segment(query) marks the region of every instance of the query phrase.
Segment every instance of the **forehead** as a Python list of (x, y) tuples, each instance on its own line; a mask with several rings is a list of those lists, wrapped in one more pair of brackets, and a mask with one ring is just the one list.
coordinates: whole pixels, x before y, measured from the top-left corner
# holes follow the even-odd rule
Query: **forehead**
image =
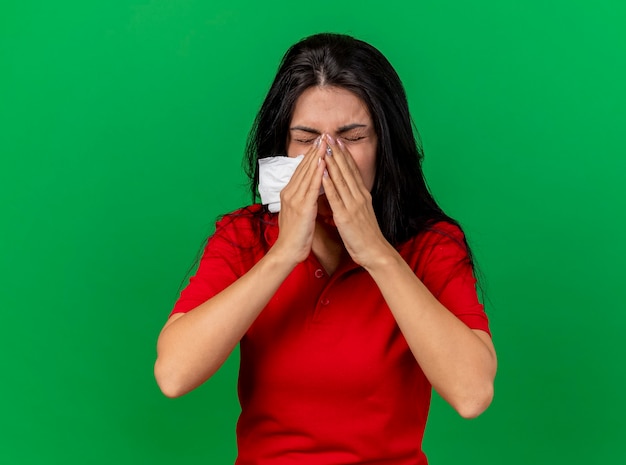
[(339, 87), (329, 86), (315, 86), (304, 91), (296, 101), (291, 121), (292, 125), (304, 125), (325, 130), (356, 123), (371, 125), (371, 119), (368, 108), (363, 100), (352, 92)]

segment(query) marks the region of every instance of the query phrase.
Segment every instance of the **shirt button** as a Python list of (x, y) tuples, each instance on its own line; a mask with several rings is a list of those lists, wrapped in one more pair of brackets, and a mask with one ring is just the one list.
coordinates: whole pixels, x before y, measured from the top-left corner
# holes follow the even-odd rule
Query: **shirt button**
[(329, 305), (330, 301), (328, 298), (323, 298), (320, 302), (321, 305), (325, 306)]
[(315, 270), (314, 274), (316, 278), (320, 278), (324, 277), (324, 271), (322, 269), (319, 269)]

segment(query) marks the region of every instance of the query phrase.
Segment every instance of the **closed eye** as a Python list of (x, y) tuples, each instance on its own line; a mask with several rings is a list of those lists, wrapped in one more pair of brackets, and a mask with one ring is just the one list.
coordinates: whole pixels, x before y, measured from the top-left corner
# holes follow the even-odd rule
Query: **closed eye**
[(350, 142), (355, 142), (361, 140), (365, 138), (365, 136), (362, 136), (346, 137), (345, 136), (341, 138), (343, 139)]

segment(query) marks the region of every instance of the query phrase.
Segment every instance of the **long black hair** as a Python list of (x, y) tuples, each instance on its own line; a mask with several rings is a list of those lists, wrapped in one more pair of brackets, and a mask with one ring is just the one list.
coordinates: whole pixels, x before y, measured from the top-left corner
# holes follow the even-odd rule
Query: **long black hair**
[(409, 239), (438, 221), (446, 221), (459, 226), (457, 222), (445, 214), (435, 201), (426, 184), (422, 170), (423, 151), (412, 121), (404, 88), (395, 70), (382, 53), (367, 43), (346, 35), (323, 33), (305, 38), (291, 47), (284, 55), (275, 78), (255, 120), (248, 139), (244, 164), (249, 180), (253, 203), (257, 201), (258, 175), (258, 159), (285, 153), (291, 119), (297, 99), (307, 89), (314, 86), (333, 86), (343, 88), (357, 95), (367, 105), (378, 139), (375, 180), (372, 190), (373, 206), (383, 234), (391, 244), (397, 245)]
[[(254, 122), (248, 138), (244, 160), (244, 167), (249, 179), (249, 186), (253, 204), (258, 201), (258, 159), (285, 153), (289, 128), (297, 99), (307, 89), (314, 86), (335, 86), (351, 91), (365, 103), (372, 119), (378, 140), (375, 177), (372, 193), (373, 206), (380, 227), (386, 239), (396, 247), (425, 230), (435, 231), (458, 242), (458, 238), (435, 226), (441, 220), (460, 227), (459, 223), (443, 212), (429, 191), (422, 171), (423, 151), (409, 112), (407, 98), (399, 76), (383, 54), (367, 43), (346, 35), (323, 33), (305, 38), (291, 47), (284, 55), (275, 78)], [(262, 240), (266, 210), (249, 206), (227, 217), (231, 219), (252, 215), (260, 219), (255, 225)], [(470, 249), (464, 237), (461, 245), (468, 253), (463, 261), (470, 264), (479, 275)], [(190, 271), (195, 267), (201, 255), (200, 251)], [(482, 295), (479, 279), (478, 285)]]

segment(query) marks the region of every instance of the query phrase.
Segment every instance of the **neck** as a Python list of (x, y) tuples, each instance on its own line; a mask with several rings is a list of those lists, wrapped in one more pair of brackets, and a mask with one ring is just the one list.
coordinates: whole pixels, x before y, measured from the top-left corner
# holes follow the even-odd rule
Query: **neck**
[(312, 248), (313, 253), (329, 275), (333, 274), (341, 262), (347, 258), (348, 254), (344, 246), (336, 227), (319, 221), (317, 221), (315, 227)]

